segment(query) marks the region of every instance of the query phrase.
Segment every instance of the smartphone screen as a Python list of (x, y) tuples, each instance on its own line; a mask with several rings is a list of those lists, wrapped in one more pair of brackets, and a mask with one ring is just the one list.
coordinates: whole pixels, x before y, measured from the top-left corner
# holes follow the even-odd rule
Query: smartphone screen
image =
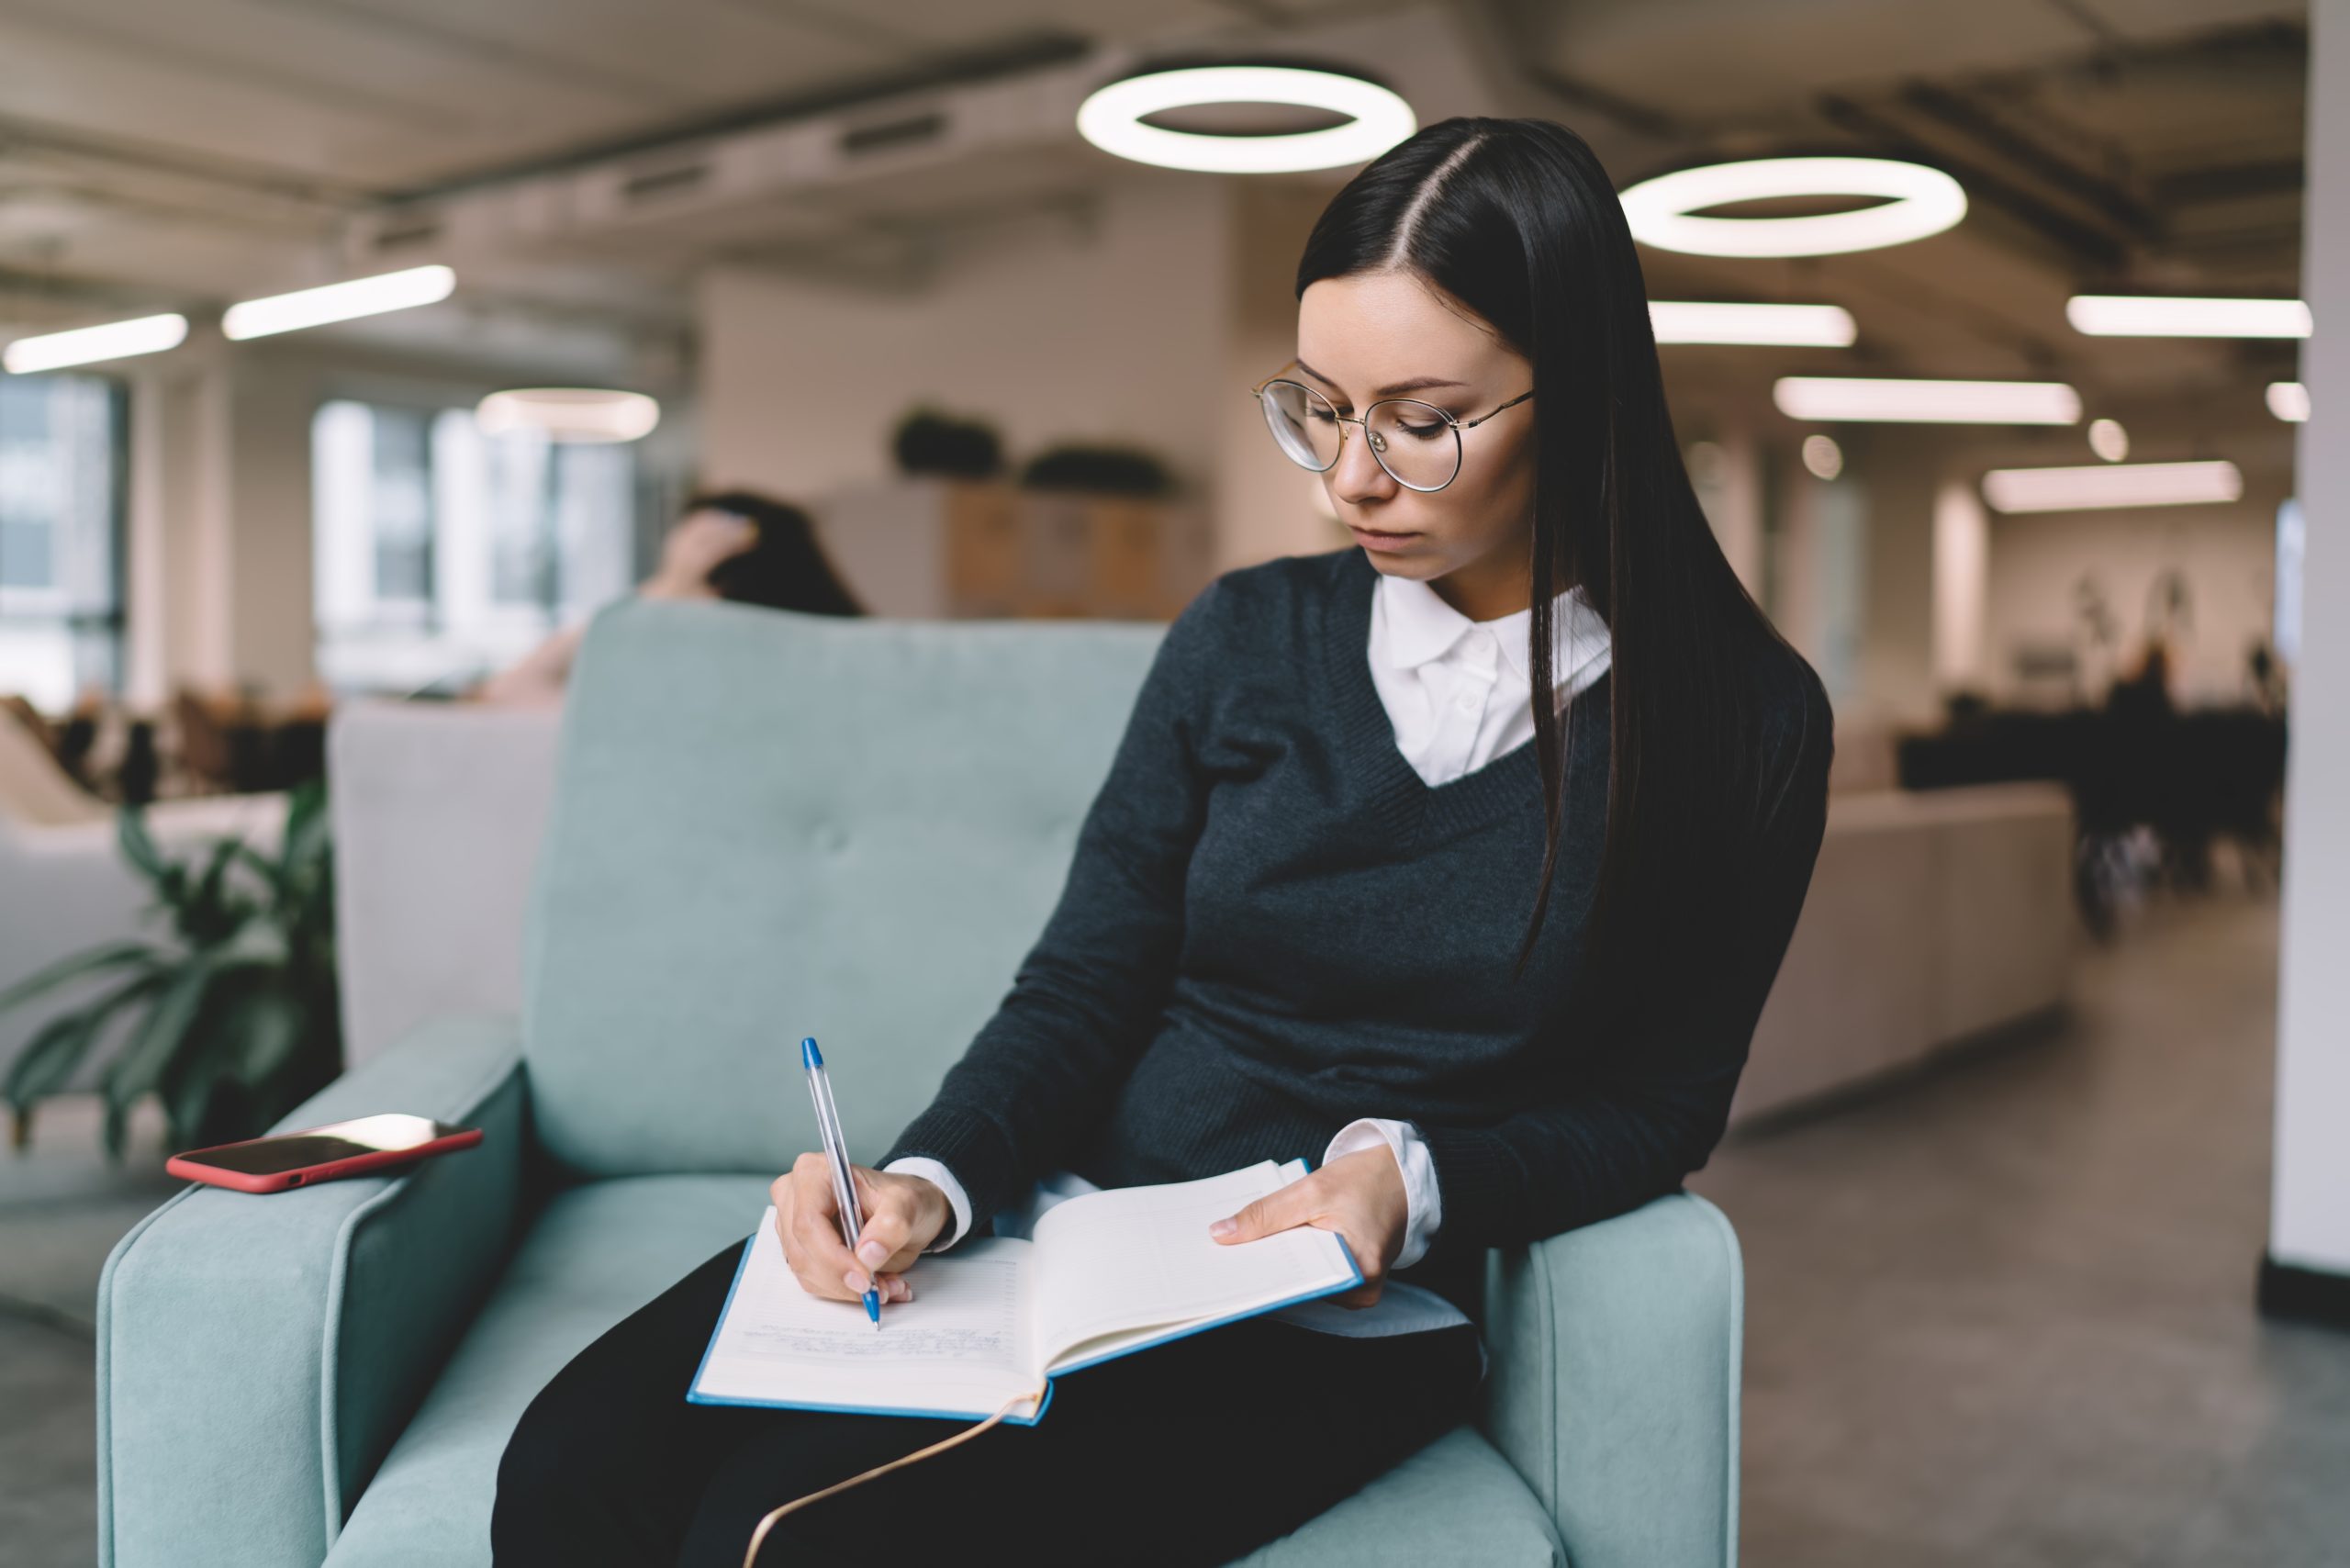
[(184, 1160), (243, 1174), (270, 1175), (375, 1152), (419, 1147), (462, 1129), (430, 1119), (406, 1114), (385, 1114), (183, 1155)]

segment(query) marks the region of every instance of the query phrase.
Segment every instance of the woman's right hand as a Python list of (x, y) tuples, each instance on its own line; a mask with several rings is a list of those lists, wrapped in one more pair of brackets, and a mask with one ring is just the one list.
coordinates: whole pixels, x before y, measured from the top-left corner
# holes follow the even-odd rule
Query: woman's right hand
[(950, 1221), (953, 1214), (943, 1191), (927, 1180), (852, 1165), (851, 1170), (864, 1226), (854, 1254), (843, 1241), (829, 1162), (824, 1153), (811, 1151), (799, 1156), (790, 1170), (774, 1180), (769, 1189), (786, 1260), (804, 1290), (821, 1297), (853, 1301), (861, 1299), (869, 1275), (883, 1302), (912, 1300), (912, 1289), (901, 1274)]

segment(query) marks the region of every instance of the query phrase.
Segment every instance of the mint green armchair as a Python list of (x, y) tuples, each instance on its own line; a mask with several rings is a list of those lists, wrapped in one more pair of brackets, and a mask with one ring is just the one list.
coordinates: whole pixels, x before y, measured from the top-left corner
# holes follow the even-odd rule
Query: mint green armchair
[[(630, 602), (598, 618), (574, 678), (555, 792), (532, 901), (521, 1021), (442, 1019), (319, 1093), (287, 1126), (395, 1109), (485, 1127), (481, 1147), (397, 1173), (263, 1197), (192, 1187), (166, 1202), (118, 1243), (100, 1283), (98, 1355), (101, 1563), (112, 1568), (292, 1568), (486, 1564), (498, 1457), (530, 1398), (576, 1350), (758, 1220), (769, 1178), (815, 1137), (787, 1047), (804, 1034), (839, 1042), (851, 1148), (881, 1150), (993, 1008), (1046, 919), (1161, 629), (1151, 625), (895, 622), (807, 617), (722, 605)], [(1714, 1207), (1687, 1193), (1490, 1260), (1485, 1332), (1492, 1361), (1485, 1414), (1249, 1561), (1262, 1564), (1574, 1563), (1575, 1568), (1727, 1568), (1735, 1562), (1741, 1282), (1736, 1238)]]

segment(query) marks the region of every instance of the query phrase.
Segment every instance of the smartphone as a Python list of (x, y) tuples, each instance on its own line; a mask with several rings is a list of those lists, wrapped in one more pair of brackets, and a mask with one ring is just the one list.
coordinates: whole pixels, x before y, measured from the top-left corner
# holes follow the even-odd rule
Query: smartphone
[(166, 1161), (166, 1170), (182, 1178), (252, 1193), (270, 1193), (367, 1172), (420, 1159), (470, 1148), (481, 1142), (482, 1129), (454, 1126), (412, 1114), (385, 1114), (175, 1154)]

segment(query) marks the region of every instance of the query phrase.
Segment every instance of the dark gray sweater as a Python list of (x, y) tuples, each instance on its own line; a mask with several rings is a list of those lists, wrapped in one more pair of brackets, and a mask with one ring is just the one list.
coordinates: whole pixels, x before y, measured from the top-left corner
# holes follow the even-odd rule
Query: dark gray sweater
[(1446, 784), (1429, 787), (1400, 755), (1367, 663), (1375, 569), (1355, 547), (1226, 571), (1186, 607), (1158, 647), (1104, 783), (1084, 819), (1061, 900), (994, 1014), (883, 1161), (917, 1154), (946, 1163), (969, 1193), (975, 1233), (1040, 1176), (1066, 1167), (1105, 1187), (1193, 1179), (1270, 1158), (1315, 1159), (1341, 1126), (1366, 1115), (1416, 1123), (1436, 1166), (1443, 1221), (1426, 1260), (1400, 1277), (1457, 1283), (1484, 1248), (1528, 1241), (1613, 1215), (1675, 1189), (1718, 1143), (1754, 1026), (1806, 892), (1823, 831), (1832, 720), (1810, 668), (1792, 658), (1766, 719), (1774, 812), (1753, 846), (1750, 870), (1720, 889), (1742, 912), (1716, 948), (1671, 954), (1673, 983), (1626, 988), (1582, 964), (1581, 918), (1598, 863), (1606, 802), (1611, 672), (1573, 700), (1568, 803), (1550, 911), (1524, 976), (1510, 977), (1544, 849), (1540, 774), (1531, 741)]

